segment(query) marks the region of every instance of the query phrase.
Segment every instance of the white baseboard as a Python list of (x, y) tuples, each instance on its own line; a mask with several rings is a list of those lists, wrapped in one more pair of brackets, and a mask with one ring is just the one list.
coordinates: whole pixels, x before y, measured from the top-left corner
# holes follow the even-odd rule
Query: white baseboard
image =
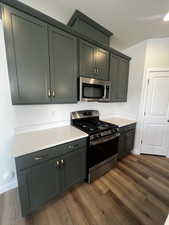
[(15, 180), (14, 180), (10, 181), (10, 182), (5, 184), (1, 186), (0, 187), (0, 194), (4, 193), (17, 187), (18, 185), (17, 186), (17, 181)]
[(138, 149), (134, 148), (132, 151), (132, 153), (136, 155), (140, 155), (140, 151), (139, 153)]

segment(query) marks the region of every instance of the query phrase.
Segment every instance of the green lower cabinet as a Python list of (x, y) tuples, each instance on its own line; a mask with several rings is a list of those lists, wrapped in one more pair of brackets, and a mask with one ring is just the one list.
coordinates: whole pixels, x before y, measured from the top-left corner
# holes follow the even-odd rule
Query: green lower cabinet
[(23, 171), (18, 175), (22, 177), (21, 179), (23, 184), (20, 186), (21, 182), (20, 184), (18, 180), (20, 193), (21, 194), (22, 214), (25, 215), (30, 212), (35, 210), (44, 203), (61, 192), (61, 189), (62, 179), (59, 167), (57, 165), (58, 158), (56, 158), (40, 164), (31, 168), (29, 168)]
[(66, 155), (63, 157), (64, 163), (64, 177), (63, 182), (64, 182), (63, 186), (64, 190), (66, 190), (74, 184), (75, 184), (84, 180), (84, 177), (86, 177), (86, 163), (83, 162), (86, 162), (86, 153), (85, 149), (81, 149), (79, 150)]
[(129, 154), (130, 154), (134, 147), (135, 135), (135, 128), (131, 129), (129, 128), (131, 127), (125, 127), (127, 128), (125, 131), (125, 129), (120, 132), (119, 142), (118, 153), (118, 158), (121, 159)]
[[(42, 162), (37, 161), (37, 163), (30, 167), (23, 169), (19, 166), (23, 163), (19, 160), (16, 160), (17, 175), (18, 181), (18, 186), (20, 198), (22, 214), (24, 216), (30, 215), (32, 213), (37, 210), (47, 202), (54, 197), (58, 196), (61, 194), (73, 185), (81, 182), (85, 180), (86, 176), (86, 146), (76, 147), (79, 142), (80, 141), (76, 141), (71, 144), (71, 150), (68, 145), (61, 145), (61, 149), (67, 149), (67, 153), (51, 159), (47, 159)], [(40, 154), (43, 154), (43, 150), (39, 152), (37, 157), (41, 158)], [(72, 147), (77, 148), (72, 150)], [(34, 159), (38, 158), (33, 156)], [(24, 161), (24, 157), (21, 159)]]

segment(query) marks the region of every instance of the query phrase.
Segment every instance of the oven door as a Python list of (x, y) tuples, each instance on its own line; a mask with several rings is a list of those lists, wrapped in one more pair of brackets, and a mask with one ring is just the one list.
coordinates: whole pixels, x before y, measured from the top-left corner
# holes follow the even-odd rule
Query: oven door
[(119, 138), (117, 137), (113, 139), (105, 142), (94, 145), (90, 145), (88, 151), (88, 168), (92, 168), (101, 164), (108, 159), (118, 154), (118, 146)]
[(80, 101), (107, 101), (105, 100), (109, 99), (110, 87), (109, 89), (110, 82), (108, 81), (104, 81), (88, 78), (80, 77)]

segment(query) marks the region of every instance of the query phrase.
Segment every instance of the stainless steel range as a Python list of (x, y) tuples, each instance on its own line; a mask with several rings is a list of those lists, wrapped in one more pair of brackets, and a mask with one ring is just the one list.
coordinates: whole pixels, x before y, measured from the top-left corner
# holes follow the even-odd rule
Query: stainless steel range
[(88, 173), (87, 181), (90, 183), (97, 178), (104, 174), (108, 171), (114, 167), (117, 161), (118, 151), (118, 139), (120, 135), (119, 131), (119, 127), (115, 125), (99, 120), (99, 112), (95, 110), (87, 110), (83, 111), (79, 111), (73, 112), (71, 114), (71, 121), (72, 125), (87, 133), (89, 135), (88, 139), (87, 160), (87, 169), (88, 167), (87, 175)]

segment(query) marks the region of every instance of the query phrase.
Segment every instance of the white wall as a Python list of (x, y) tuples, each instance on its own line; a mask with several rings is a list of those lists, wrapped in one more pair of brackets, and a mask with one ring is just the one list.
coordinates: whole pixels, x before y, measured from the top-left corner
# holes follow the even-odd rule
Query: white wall
[[(21, 2), (28, 5), (29, 6), (37, 10), (41, 11), (41, 12), (54, 18), (61, 22), (66, 24), (70, 18), (70, 14), (69, 9), (64, 7), (61, 3), (61, 2), (57, 0), (58, 1), (50, 1), (50, 4), (48, 1), (36, 0), (18, 0)], [(73, 10), (72, 13), (73, 15)]]
[(154, 67), (161, 68), (169, 68), (169, 37), (165, 38), (159, 39), (154, 39), (148, 40), (147, 49), (146, 60), (145, 65), (146, 63), (146, 68), (156, 68)]
[(0, 21), (0, 187), (2, 187), (5, 183), (10, 181), (10, 172), (14, 166), (14, 164), (12, 160), (10, 155), (11, 145), (11, 138), (14, 132), (13, 127), (13, 122), (14, 124), (13, 117), (13, 110), (11, 106), (11, 101), (9, 88), (9, 84), (7, 67), (6, 56), (4, 40), (2, 25), (1, 19)]
[(155, 39), (151, 39), (138, 44), (126, 50), (124, 53), (132, 57), (131, 65), (130, 70), (129, 88), (128, 101), (126, 105), (118, 106), (118, 110), (119, 114), (122, 114), (122, 110), (129, 114), (133, 112), (137, 119), (137, 124), (136, 139), (134, 152), (139, 154), (140, 152), (141, 135), (142, 129), (143, 114), (144, 110), (143, 111), (144, 101), (144, 93), (146, 82), (146, 78), (147, 70), (151, 68), (169, 68), (169, 38)]
[(138, 124), (137, 141), (136, 139), (137, 145), (137, 153), (140, 153), (141, 147), (140, 143), (141, 143), (142, 134), (142, 130), (144, 117), (144, 105), (146, 97), (145, 93), (146, 89), (147, 80), (147, 72), (148, 70), (153, 68), (153, 69), (157, 68), (158, 69), (169, 69), (169, 37), (165, 38), (157, 39), (151, 39), (147, 41), (147, 46), (146, 50), (145, 63), (143, 77), (142, 89), (142, 93), (140, 101), (140, 106), (139, 113), (140, 111), (137, 121), (138, 119)]
[(145, 64), (147, 48), (147, 41), (145, 41), (135, 45), (124, 51), (125, 54), (129, 55), (132, 59), (130, 65), (129, 79), (128, 94), (128, 100), (126, 104), (122, 104), (117, 107), (118, 109), (118, 113), (121, 115), (129, 115), (137, 120), (136, 139), (135, 144), (134, 153), (138, 154), (139, 153), (140, 135), (140, 127), (141, 127), (138, 121), (140, 110), (140, 104), (142, 93), (143, 76), (145, 68)]

